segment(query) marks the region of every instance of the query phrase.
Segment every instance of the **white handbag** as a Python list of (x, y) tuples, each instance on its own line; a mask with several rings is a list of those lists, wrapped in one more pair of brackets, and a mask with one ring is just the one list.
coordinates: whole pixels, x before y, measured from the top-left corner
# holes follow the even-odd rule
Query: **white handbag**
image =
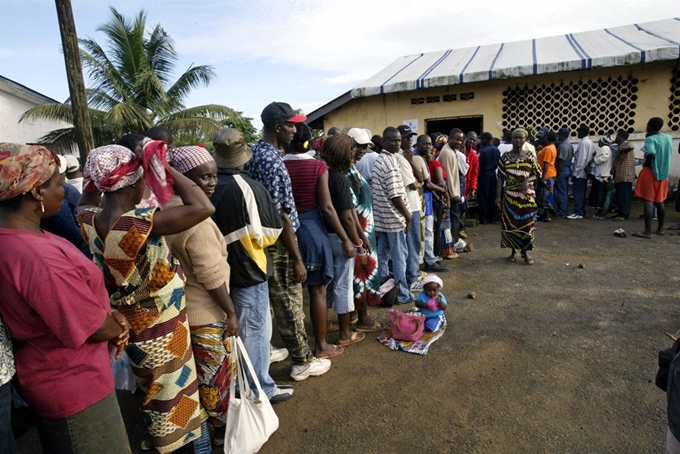
[[(279, 420), (260, 384), (240, 337), (231, 336), (232, 354), (235, 354), (237, 373), (233, 374), (230, 384), (230, 398), (227, 416), (224, 449), (224, 454), (249, 454), (258, 452), (271, 435), (278, 429)], [(250, 375), (257, 391), (257, 396), (250, 386), (246, 372)], [(240, 398), (236, 398), (235, 389), (237, 379), (240, 391)]]

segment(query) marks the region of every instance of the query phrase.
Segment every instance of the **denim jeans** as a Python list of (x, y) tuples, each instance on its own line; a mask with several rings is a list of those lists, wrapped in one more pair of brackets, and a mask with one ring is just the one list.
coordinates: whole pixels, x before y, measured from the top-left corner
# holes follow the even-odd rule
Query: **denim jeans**
[(574, 214), (582, 216), (585, 216), (586, 193), (587, 191), (587, 178), (577, 178), (573, 185), (574, 199)]
[(407, 248), (406, 280), (409, 286), (414, 282), (417, 282), (420, 274), (419, 269), (419, 259), (421, 243), (420, 220), (420, 211), (411, 212), (412, 218), (410, 229), (406, 234)]
[(338, 315), (346, 314), (354, 311), (353, 276), (355, 265), (355, 258), (349, 258), (345, 255), (342, 241), (339, 236), (333, 233), (328, 233), (333, 254), (333, 278), (331, 282), (327, 287), (327, 293), (328, 307), (333, 308)]
[(39, 418), (37, 426), (40, 443), (45, 454), (116, 454), (131, 453), (126, 430), (114, 390), (108, 396), (71, 416), (57, 419)]
[(555, 212), (556, 216), (567, 216), (568, 202), (569, 202), (568, 193), (569, 180), (571, 176), (571, 167), (565, 164), (560, 175), (556, 178), (554, 189), (554, 195), (557, 208)]
[(409, 287), (406, 280), (406, 262), (408, 251), (405, 232), (403, 230), (398, 232), (379, 232), (378, 239), (378, 255), (379, 273), (381, 282), (387, 278), (389, 274), (388, 264), (390, 259), (392, 260), (392, 268), (395, 284), (399, 285), (399, 292), (397, 298), (398, 302), (403, 303), (410, 301), (412, 298)]
[[(269, 306), (269, 290), (268, 283), (264, 282), (253, 286), (238, 288), (232, 286), (230, 294), (239, 320), (241, 338), (262, 388), (270, 399), (276, 391), (277, 387), (269, 373), (270, 345), (272, 334), (272, 321)], [(251, 381), (251, 388), (255, 388)]]
[(7, 381), (4, 385), (0, 386), (0, 453), (16, 454), (17, 450), (14, 439), (11, 424), (11, 383)]
[[(617, 216), (624, 217), (622, 218), (628, 219), (630, 215), (632, 200), (632, 182), (622, 182), (620, 183), (615, 183), (615, 194), (617, 206)], [(678, 193), (680, 194), (680, 190)]]
[(432, 265), (436, 263), (436, 256), (434, 253), (434, 215), (425, 216), (425, 228), (424, 251), (424, 258), (425, 264)]

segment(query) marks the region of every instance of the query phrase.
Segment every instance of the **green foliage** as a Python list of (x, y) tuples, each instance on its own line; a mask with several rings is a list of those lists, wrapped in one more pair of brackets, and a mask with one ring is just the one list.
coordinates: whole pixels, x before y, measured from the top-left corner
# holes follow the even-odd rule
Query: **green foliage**
[[(112, 18), (97, 29), (106, 35), (107, 50), (91, 38), (80, 39), (82, 64), (89, 77), (90, 87), (86, 90), (96, 147), (113, 142), (124, 134), (143, 131), (155, 125), (161, 125), (169, 128), (179, 137), (212, 137), (215, 131), (224, 124), (231, 124), (240, 129), (254, 129), (249, 119), (242, 117), (241, 113), (222, 105), (213, 104), (188, 108), (184, 104), (184, 100), (194, 88), (208, 86), (215, 75), (212, 67), (204, 65), (192, 65), (173, 82), (172, 78), (178, 58), (173, 41), (159, 24), (147, 32), (145, 12), (141, 11), (130, 21), (115, 9), (111, 8)], [(34, 107), (23, 115), (19, 121), (38, 119), (60, 120), (69, 123), (73, 122), (70, 99), (63, 104), (47, 104)], [(70, 148), (75, 141), (74, 128), (65, 128), (49, 132), (39, 140), (57, 151)]]

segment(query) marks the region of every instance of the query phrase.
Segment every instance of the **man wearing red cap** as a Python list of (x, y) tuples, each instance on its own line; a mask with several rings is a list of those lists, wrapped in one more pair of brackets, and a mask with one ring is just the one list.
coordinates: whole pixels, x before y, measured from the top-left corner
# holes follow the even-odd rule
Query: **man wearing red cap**
[(295, 232), (300, 225), (294, 199), (290, 177), (282, 158), (281, 151), (284, 145), (291, 142), (296, 131), (295, 124), (304, 122), (307, 117), (296, 112), (288, 103), (274, 102), (265, 107), (261, 115), (264, 128), (263, 138), (252, 149), (253, 156), (244, 168), (254, 180), (259, 181), (269, 192), (283, 223), (283, 230), (279, 238), (270, 249), (273, 263), (273, 274), (269, 281), (270, 300), (281, 336), (291, 356), (293, 363), (291, 378), (296, 381), (304, 380), (310, 376), (318, 376), (327, 372), (331, 365), (330, 360), (315, 358), (310, 349), (304, 326), (303, 300), (301, 283), (306, 280), (307, 272), (296, 241)]

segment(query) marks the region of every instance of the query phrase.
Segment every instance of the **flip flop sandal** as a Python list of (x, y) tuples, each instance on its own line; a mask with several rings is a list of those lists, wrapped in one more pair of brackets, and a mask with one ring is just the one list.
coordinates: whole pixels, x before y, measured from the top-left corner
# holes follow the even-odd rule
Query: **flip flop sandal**
[(355, 318), (350, 319), (350, 320), (349, 324), (351, 325), (355, 325), (357, 324), (359, 319), (358, 316)]
[(516, 253), (514, 253), (512, 254), (505, 259), (509, 262), (516, 262)]
[(632, 234), (632, 236), (640, 238), (649, 239), (653, 238), (652, 237), (651, 235), (647, 235), (643, 233), (640, 232), (636, 232)]
[(344, 352), (344, 347), (340, 345), (333, 345), (333, 350), (330, 354), (321, 356), (315, 356), (318, 358), (325, 359), (329, 359), (342, 355)]
[(356, 327), (356, 331), (361, 332), (367, 333), (380, 332), (384, 330), (384, 328), (379, 322), (375, 322), (375, 324), (371, 327), (362, 327), (357, 325)]
[(339, 331), (340, 328), (338, 323), (333, 322), (329, 322), (327, 326), (327, 333), (335, 332)]
[(344, 347), (347, 346), (360, 342), (364, 340), (366, 336), (366, 334), (362, 332), (352, 332), (351, 335), (350, 340), (346, 341), (338, 341), (338, 344)]
[(534, 259), (526, 256), (525, 255), (524, 260), (527, 265), (533, 265), (534, 263)]
[(665, 231), (656, 231), (656, 233), (655, 231), (656, 235), (662, 236), (665, 235)]
[(140, 446), (140, 449), (145, 452), (152, 451), (154, 448), (153, 442), (150, 440), (143, 440)]

